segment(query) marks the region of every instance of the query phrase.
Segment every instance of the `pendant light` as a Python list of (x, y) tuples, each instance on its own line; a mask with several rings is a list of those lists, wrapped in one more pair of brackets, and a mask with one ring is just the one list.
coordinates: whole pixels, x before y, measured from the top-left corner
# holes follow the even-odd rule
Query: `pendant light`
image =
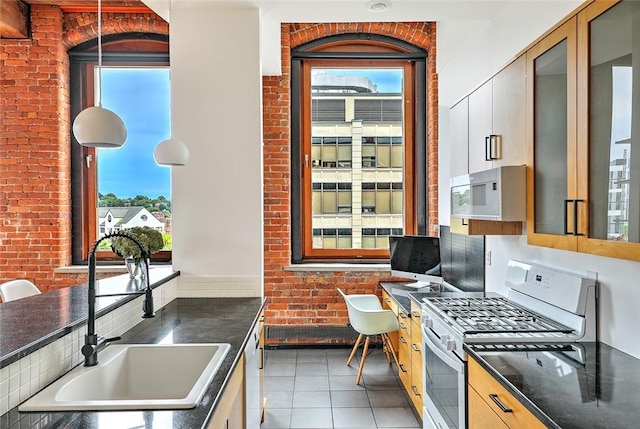
[(154, 159), (158, 165), (165, 166), (182, 166), (186, 165), (189, 159), (189, 152), (187, 147), (181, 140), (170, 138), (159, 143), (154, 150)]
[(98, 78), (97, 93), (98, 105), (86, 108), (77, 115), (73, 123), (73, 133), (79, 144), (89, 147), (108, 148), (120, 148), (124, 143), (127, 136), (127, 131), (124, 123), (120, 117), (112, 111), (102, 107), (101, 94), (102, 56), (101, 19), (101, 0), (98, 0)]
[[(176, 139), (171, 136), (170, 138), (160, 142), (154, 150), (154, 159), (157, 164), (163, 166), (185, 166), (189, 160), (189, 151), (185, 143), (178, 139)], [(169, 0), (169, 23), (171, 18), (171, 6), (172, 0)]]

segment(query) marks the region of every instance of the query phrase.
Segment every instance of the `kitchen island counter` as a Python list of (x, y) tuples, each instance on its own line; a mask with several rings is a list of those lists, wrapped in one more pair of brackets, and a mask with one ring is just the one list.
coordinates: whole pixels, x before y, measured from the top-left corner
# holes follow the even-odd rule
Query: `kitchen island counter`
[(128, 411), (83, 412), (72, 411), (68, 412), (26, 413), (18, 411), (17, 407), (0, 417), (0, 426), (4, 429), (47, 428), (84, 429), (114, 429), (138, 427), (148, 429), (166, 428), (181, 429), (193, 429), (206, 427), (227, 382), (227, 377), (242, 357), (242, 353), (248, 334), (255, 323), (264, 303), (263, 298), (178, 298), (157, 311), (155, 318), (146, 319), (124, 334), (118, 343), (154, 344), (159, 343), (203, 343), (226, 342), (231, 344), (231, 348), (214, 378), (197, 407), (183, 410)]

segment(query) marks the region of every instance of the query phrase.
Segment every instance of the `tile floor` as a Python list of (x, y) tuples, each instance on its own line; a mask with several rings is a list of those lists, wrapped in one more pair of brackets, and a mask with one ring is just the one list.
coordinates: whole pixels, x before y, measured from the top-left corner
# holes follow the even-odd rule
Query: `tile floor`
[(381, 349), (377, 348), (370, 351), (365, 364), (361, 385), (355, 383), (359, 363), (360, 351), (349, 367), (345, 364), (351, 349), (289, 349), (265, 350), (265, 394), (267, 398), (267, 413), (261, 429), (288, 429), (379, 428), (396, 429), (421, 428), (420, 422), (413, 412), (412, 406), (401, 385), (397, 373), (397, 367), (388, 363)]

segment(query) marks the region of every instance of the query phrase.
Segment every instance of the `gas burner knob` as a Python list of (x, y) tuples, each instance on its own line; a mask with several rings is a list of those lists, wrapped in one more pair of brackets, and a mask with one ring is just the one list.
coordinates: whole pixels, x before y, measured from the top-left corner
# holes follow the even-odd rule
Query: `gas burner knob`
[(426, 328), (432, 328), (433, 324), (432, 318), (430, 316), (423, 314), (422, 317), (422, 321), (421, 319), (422, 325)]
[(446, 345), (447, 345), (450, 340), (448, 334), (443, 334), (440, 338), (441, 344)]
[(447, 350), (449, 351), (453, 351), (456, 350), (456, 345), (455, 340), (451, 339), (447, 339), (447, 340), (444, 345), (445, 345)]

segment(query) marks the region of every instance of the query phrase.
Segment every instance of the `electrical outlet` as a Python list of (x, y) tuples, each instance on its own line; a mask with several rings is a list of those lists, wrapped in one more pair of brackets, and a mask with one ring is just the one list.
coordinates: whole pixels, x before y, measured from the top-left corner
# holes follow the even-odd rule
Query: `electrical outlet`
[(490, 250), (486, 252), (486, 264), (487, 266), (491, 266), (491, 254), (492, 252)]

